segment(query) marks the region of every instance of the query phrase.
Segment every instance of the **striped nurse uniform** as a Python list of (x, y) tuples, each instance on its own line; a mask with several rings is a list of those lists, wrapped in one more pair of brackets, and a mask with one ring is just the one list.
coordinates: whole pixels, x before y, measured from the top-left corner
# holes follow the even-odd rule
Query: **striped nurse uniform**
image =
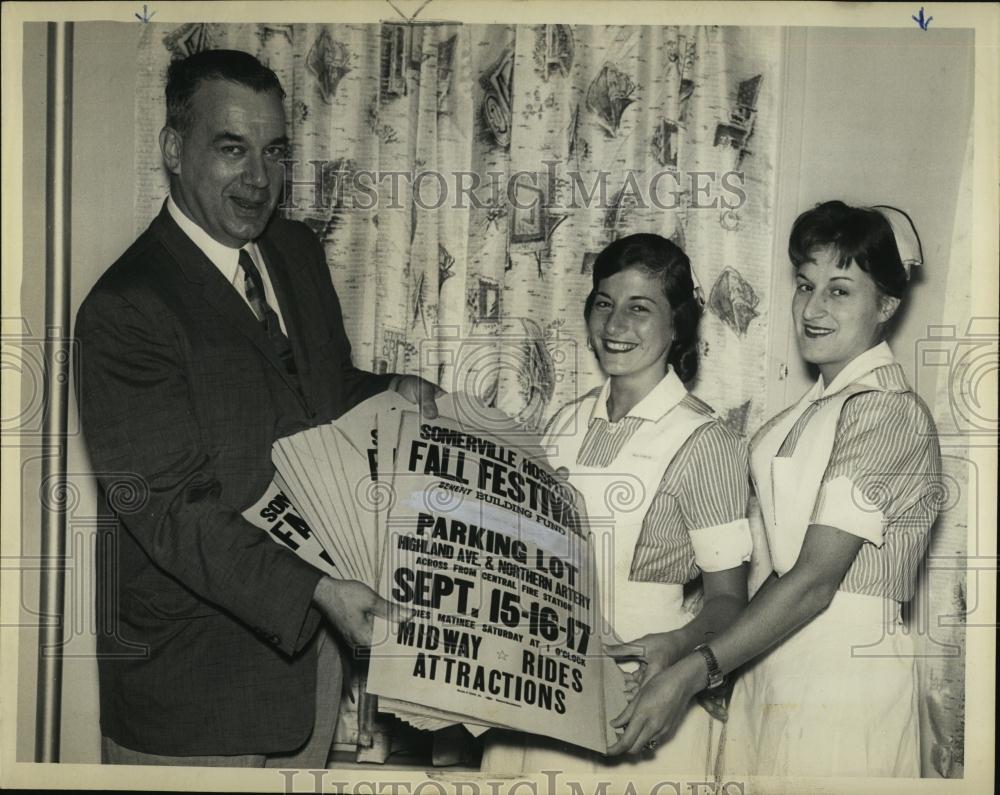
[[(553, 467), (566, 467), (571, 484), (583, 495), (598, 557), (597, 573), (604, 617), (619, 637), (628, 640), (650, 633), (678, 629), (694, 617), (693, 609), (684, 603), (684, 585), (705, 572), (735, 568), (751, 558), (752, 544), (746, 513), (749, 490), (746, 444), (701, 401), (690, 394), (672, 370), (622, 419), (611, 423), (607, 410), (610, 382), (562, 408), (551, 421), (544, 437)], [(702, 778), (714, 766), (721, 725), (693, 703), (677, 732), (655, 750), (641, 756), (610, 759), (545, 738), (497, 732), (488, 740), (482, 770), (535, 773), (545, 770), (595, 772), (612, 770), (628, 774), (688, 773)]]
[(912, 639), (901, 623), (901, 603), (913, 598), (917, 572), (941, 499), (940, 456), (935, 427), (925, 406), (908, 385), (887, 344), (881, 343), (851, 361), (827, 388), (820, 379), (799, 402), (768, 422), (751, 442), (751, 469), (763, 516), (772, 563), (779, 577), (795, 565), (808, 525), (826, 525), (858, 536), (864, 541), (829, 607), (752, 666), (737, 683), (731, 704), (724, 767), (732, 775), (811, 776), (920, 776), (915, 661)]

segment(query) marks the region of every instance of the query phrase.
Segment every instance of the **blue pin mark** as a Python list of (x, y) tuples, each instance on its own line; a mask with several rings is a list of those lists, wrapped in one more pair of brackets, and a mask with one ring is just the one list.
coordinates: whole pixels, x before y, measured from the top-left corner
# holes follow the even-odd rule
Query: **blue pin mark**
[(144, 4), (142, 14), (136, 13), (134, 15), (138, 20), (144, 23), (148, 23), (152, 18), (155, 15), (156, 11), (149, 12), (146, 4)]
[(922, 30), (926, 31), (933, 18), (932, 16), (925, 19), (923, 6), (921, 7), (918, 15), (911, 17), (918, 25)]

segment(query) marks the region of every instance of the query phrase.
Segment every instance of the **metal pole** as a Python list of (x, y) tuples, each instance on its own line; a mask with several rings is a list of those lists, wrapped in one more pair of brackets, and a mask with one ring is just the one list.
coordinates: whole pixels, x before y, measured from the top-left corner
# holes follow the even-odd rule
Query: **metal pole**
[(35, 760), (39, 762), (59, 762), (65, 577), (66, 533), (65, 507), (51, 494), (62, 491), (66, 477), (70, 334), (70, 213), (73, 23), (48, 23), (47, 60), (46, 200), (46, 260), (44, 449), (42, 484), (59, 484), (57, 489), (46, 488), (41, 509), (41, 552), (43, 563), (40, 579), (40, 612), (44, 619), (39, 634)]

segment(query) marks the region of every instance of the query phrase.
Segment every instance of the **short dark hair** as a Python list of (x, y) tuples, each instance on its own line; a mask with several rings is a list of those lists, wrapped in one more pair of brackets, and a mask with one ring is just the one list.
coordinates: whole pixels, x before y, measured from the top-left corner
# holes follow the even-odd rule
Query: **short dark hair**
[(191, 101), (201, 83), (207, 80), (227, 80), (250, 88), (257, 92), (275, 91), (283, 100), (285, 93), (275, 73), (253, 56), (243, 51), (218, 49), (202, 51), (172, 62), (169, 67), (165, 92), (166, 96), (166, 125), (182, 133), (186, 132), (192, 124)]
[(838, 254), (838, 267), (847, 269), (852, 261), (870, 276), (883, 295), (900, 299), (904, 296), (908, 282), (892, 227), (887, 219), (877, 209), (850, 207), (842, 201), (833, 200), (821, 203), (799, 215), (792, 228), (788, 246), (789, 258), (796, 269), (811, 259), (816, 248), (831, 246)]
[(689, 259), (683, 250), (671, 241), (653, 233), (639, 233), (620, 238), (607, 246), (596, 258), (593, 268), (593, 288), (585, 303), (585, 317), (589, 320), (598, 287), (602, 280), (631, 267), (639, 268), (660, 281), (673, 313), (674, 338), (666, 359), (682, 381), (687, 382), (695, 377), (698, 367), (698, 327), (702, 312), (701, 304), (696, 296)]

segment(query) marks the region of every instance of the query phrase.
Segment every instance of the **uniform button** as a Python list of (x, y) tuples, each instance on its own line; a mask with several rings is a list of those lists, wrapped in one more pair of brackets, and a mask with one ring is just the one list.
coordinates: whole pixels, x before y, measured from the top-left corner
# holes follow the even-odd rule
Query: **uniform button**
[(280, 637), (275, 634), (272, 634), (269, 639), (272, 644), (276, 645), (280, 645)]

